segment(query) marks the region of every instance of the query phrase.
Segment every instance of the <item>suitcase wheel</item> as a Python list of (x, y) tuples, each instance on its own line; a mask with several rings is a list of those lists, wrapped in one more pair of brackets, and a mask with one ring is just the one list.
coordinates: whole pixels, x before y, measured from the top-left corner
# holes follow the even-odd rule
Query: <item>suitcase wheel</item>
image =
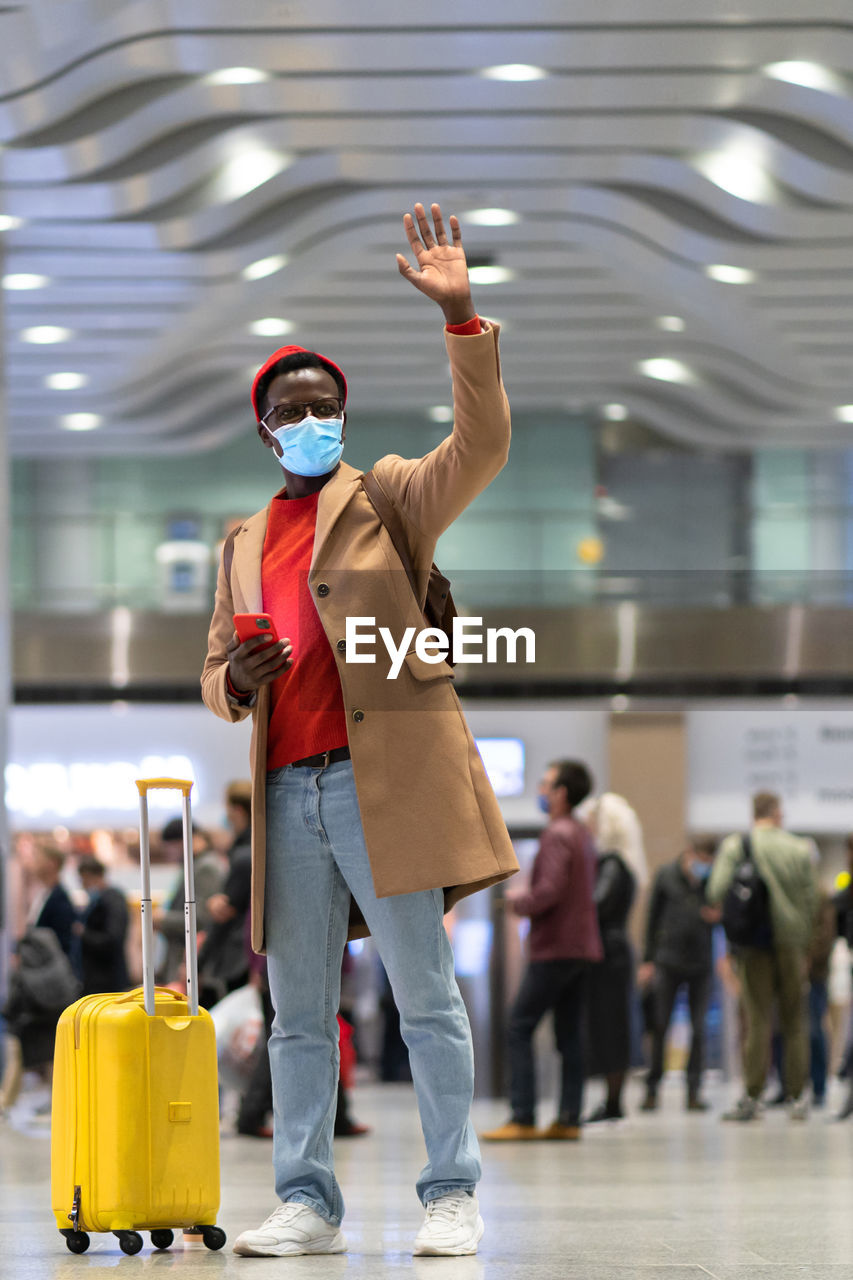
[(172, 1230), (168, 1229), (157, 1229), (151, 1231), (150, 1236), (151, 1242), (153, 1247), (159, 1250), (163, 1250), (167, 1249), (173, 1244), (174, 1238), (174, 1234)]
[(65, 1237), (67, 1247), (72, 1253), (81, 1254), (85, 1252), (89, 1247), (90, 1243), (90, 1236), (85, 1232), (77, 1230), (68, 1230), (61, 1232)]
[(221, 1228), (214, 1226), (203, 1226), (200, 1228), (203, 1238), (204, 1245), (210, 1250), (215, 1251), (221, 1249), (226, 1242), (226, 1234)]
[(118, 1239), (121, 1250), (128, 1255), (135, 1255), (143, 1248), (143, 1241), (142, 1237), (138, 1232), (132, 1231), (118, 1231), (114, 1233)]

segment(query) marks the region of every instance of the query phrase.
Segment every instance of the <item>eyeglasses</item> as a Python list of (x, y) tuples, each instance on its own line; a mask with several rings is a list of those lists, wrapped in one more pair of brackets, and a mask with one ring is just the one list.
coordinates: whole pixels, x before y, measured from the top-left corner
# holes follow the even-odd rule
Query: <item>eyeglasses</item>
[(283, 402), (273, 406), (260, 421), (270, 429), (294, 426), (310, 413), (320, 420), (337, 418), (342, 410), (342, 403), (340, 399), (328, 397), (311, 402)]

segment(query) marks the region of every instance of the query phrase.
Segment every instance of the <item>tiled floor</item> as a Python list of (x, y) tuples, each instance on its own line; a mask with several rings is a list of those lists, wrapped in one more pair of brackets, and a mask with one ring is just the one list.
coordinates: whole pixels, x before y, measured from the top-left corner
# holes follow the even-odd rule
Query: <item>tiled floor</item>
[[(27, 1117), (39, 1096), (34, 1094), (0, 1130), (0, 1274), (22, 1280), (76, 1280), (92, 1269), (114, 1268), (126, 1275), (178, 1273), (185, 1278), (247, 1276), (260, 1280), (287, 1275), (315, 1280), (385, 1280), (406, 1271), (421, 1280), (718, 1280), (853, 1280), (853, 1122), (833, 1124), (830, 1109), (798, 1124), (775, 1110), (751, 1125), (722, 1125), (717, 1115), (684, 1115), (680, 1081), (668, 1078), (661, 1113), (637, 1115), (638, 1086), (630, 1093), (631, 1116), (621, 1123), (588, 1127), (580, 1144), (485, 1145), (480, 1201), (487, 1229), (478, 1257), (465, 1259), (412, 1259), (411, 1242), (421, 1219), (412, 1185), (424, 1156), (413, 1096), (408, 1086), (362, 1085), (356, 1092), (356, 1114), (374, 1129), (368, 1137), (338, 1142), (338, 1171), (348, 1205), (344, 1228), (350, 1245), (347, 1256), (245, 1260), (230, 1253), (186, 1252), (179, 1244), (167, 1253), (153, 1254), (148, 1241), (138, 1257), (124, 1257), (113, 1236), (94, 1236), (88, 1254), (73, 1257), (55, 1231), (49, 1204), (49, 1128)], [(258, 1224), (272, 1208), (270, 1143), (224, 1134), (222, 1141), (222, 1225), (232, 1241), (246, 1226)], [(474, 1119), (481, 1130), (506, 1117), (501, 1103), (477, 1102)], [(708, 1088), (718, 1112), (731, 1091)]]

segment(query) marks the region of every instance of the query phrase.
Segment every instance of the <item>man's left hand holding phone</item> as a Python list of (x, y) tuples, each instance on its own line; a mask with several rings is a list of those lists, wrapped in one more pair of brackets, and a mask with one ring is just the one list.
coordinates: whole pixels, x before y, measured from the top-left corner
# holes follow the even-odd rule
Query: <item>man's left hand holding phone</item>
[(230, 693), (238, 699), (250, 699), (261, 686), (271, 683), (292, 666), (292, 645), (289, 638), (279, 639), (273, 620), (267, 613), (234, 614), (235, 633), (226, 647), (229, 663), (227, 675)]

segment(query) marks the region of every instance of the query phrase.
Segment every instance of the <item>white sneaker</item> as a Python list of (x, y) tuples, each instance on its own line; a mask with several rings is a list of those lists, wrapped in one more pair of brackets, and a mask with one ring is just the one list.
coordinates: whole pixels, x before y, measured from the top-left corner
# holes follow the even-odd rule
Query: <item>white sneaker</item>
[(478, 1244), (484, 1233), (484, 1224), (480, 1216), (477, 1197), (461, 1191), (447, 1194), (429, 1202), (426, 1207), (425, 1220), (415, 1240), (414, 1255), (448, 1256), (471, 1255), (476, 1253)]
[(791, 1120), (798, 1121), (804, 1121), (808, 1119), (809, 1113), (809, 1098), (802, 1096), (789, 1102), (789, 1115)]
[(246, 1256), (277, 1256), (343, 1253), (348, 1247), (340, 1230), (307, 1206), (297, 1202), (287, 1202), (278, 1206), (258, 1229), (243, 1232), (234, 1243), (233, 1253)]

